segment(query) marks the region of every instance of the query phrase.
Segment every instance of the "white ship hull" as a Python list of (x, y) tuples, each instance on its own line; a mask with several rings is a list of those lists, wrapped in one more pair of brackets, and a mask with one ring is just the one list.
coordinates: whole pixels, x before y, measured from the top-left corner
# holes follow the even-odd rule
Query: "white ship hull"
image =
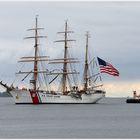
[(77, 97), (69, 95), (63, 95), (59, 94), (55, 95), (44, 92), (39, 92), (36, 94), (35, 92), (27, 90), (23, 90), (15, 89), (11, 91), (10, 92), (13, 97), (16, 104), (49, 104), (53, 103), (60, 104), (80, 104), (91, 103), (95, 103), (101, 99), (105, 96), (105, 93), (104, 92), (100, 92), (90, 91), (90, 93), (86, 94), (82, 94), (81, 97)]

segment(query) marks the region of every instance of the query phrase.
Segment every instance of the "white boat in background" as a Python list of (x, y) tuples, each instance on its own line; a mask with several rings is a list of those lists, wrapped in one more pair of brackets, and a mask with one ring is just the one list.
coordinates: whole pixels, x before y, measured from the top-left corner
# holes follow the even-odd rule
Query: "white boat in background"
[[(30, 56), (22, 57), (20, 61), (19, 62), (33, 63), (33, 69), (29, 71), (20, 71), (15, 74), (20, 74), (24, 75), (24, 79), (23, 77), (21, 81), (23, 81), (30, 76), (32, 76), (31, 80), (29, 80), (30, 87), (29, 89), (25, 88), (20, 88), (16, 86), (10, 85), (12, 86), (8, 86), (1, 81), (0, 85), (4, 86), (7, 90), (12, 96), (16, 104), (31, 104), (58, 103), (62, 104), (60, 103), (66, 104), (64, 103), (79, 104), (95, 103), (97, 102), (105, 96), (105, 92), (102, 88), (103, 84), (102, 83), (100, 74), (97, 63), (96, 64), (95, 59), (93, 59), (89, 61), (88, 56), (88, 46), (89, 34), (87, 31), (86, 36), (86, 42), (85, 61), (83, 70), (84, 70), (83, 74), (83, 78), (81, 77), (82, 81), (82, 85), (78, 85), (76, 82), (77, 79), (75, 75), (81, 75), (77, 71), (73, 65), (79, 63), (78, 59), (69, 56), (69, 50), (68, 52), (69, 43), (67, 43), (75, 40), (73, 40), (68, 38), (68, 34), (73, 33), (73, 31), (68, 30), (67, 20), (65, 23), (65, 30), (57, 33), (62, 34), (64, 35), (64, 39), (56, 41), (57, 42), (63, 42), (64, 44), (64, 54), (62, 58), (56, 59), (50, 59), (48, 56), (44, 55), (40, 55), (40, 49), (38, 41), (39, 38), (45, 38), (45, 36), (40, 36), (38, 32), (38, 31), (44, 29), (39, 27), (38, 26), (38, 18), (36, 17), (35, 27), (31, 29), (28, 30), (30, 31), (34, 31), (35, 35), (31, 37), (27, 37), (28, 39), (33, 38), (35, 39), (34, 50), (34, 56)], [(97, 73), (94, 73), (93, 69), (94, 68), (90, 69), (91, 64), (95, 66), (95, 62), (97, 67), (98, 71)], [(50, 70), (48, 65), (54, 66), (54, 69)], [(56, 68), (58, 64), (62, 66), (59, 70), (59, 68), (55, 69)], [(100, 84), (96, 82), (100, 80)], [(40, 66), (44, 66), (42, 68), (38, 67)], [(60, 87), (57, 90), (56, 87)], [(42, 76), (40, 79), (40, 75)], [(42, 88), (42, 84), (44, 88)], [(44, 63), (46, 64), (41, 64)], [(53, 82), (53, 87), (52, 85)]]

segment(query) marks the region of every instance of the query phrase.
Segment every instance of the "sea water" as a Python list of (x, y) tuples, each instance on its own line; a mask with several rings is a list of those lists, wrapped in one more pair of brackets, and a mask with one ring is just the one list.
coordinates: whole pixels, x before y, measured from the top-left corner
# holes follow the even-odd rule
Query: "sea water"
[(107, 98), (103, 99), (97, 104), (55, 104), (33, 105), (15, 105), (12, 98), (2, 98), (1, 96), (0, 101), (0, 138), (55, 138), (53, 139), (60, 138), (81, 138), (79, 139), (86, 138), (140, 138), (140, 104), (126, 104), (125, 98)]

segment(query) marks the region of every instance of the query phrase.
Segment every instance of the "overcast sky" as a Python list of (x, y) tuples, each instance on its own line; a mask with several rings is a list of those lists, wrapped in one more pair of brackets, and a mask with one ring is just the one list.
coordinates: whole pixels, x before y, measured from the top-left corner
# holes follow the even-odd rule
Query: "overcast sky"
[(39, 25), (45, 28), (44, 33), (48, 38), (42, 42), (41, 46), (46, 45), (47, 47), (47, 54), (54, 58), (63, 51), (59, 48), (55, 47), (54, 40), (59, 39), (55, 32), (63, 30), (64, 22), (66, 20), (68, 20), (69, 28), (75, 31), (75, 34), (71, 37), (77, 40), (73, 45), (74, 54), (82, 59), (83, 54), (85, 45), (85, 32), (89, 31), (91, 36), (89, 45), (91, 50), (91, 54), (98, 56), (114, 65), (118, 69), (120, 73), (120, 77), (114, 77), (104, 74), (103, 75), (103, 79), (106, 91), (108, 96), (129, 96), (133, 90), (137, 90), (140, 94), (140, 2), (0, 2), (0, 69), (1, 80), (8, 82), (14, 80), (15, 72), (18, 69), (17, 64), (18, 59), (22, 56), (29, 53), (32, 49), (32, 45), (31, 41), (27, 41), (23, 40), (24, 37), (30, 35), (30, 34), (26, 32), (26, 29), (33, 27), (35, 19), (35, 15), (39, 14)]

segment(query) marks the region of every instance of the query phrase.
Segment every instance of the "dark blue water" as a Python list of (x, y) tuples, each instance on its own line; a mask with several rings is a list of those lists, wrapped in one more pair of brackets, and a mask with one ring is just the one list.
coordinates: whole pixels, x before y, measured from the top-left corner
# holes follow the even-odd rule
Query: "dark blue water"
[(140, 104), (126, 104), (124, 98), (108, 98), (101, 100), (98, 104), (78, 105), (75, 104), (71, 105), (70, 104), (66, 105), (65, 104), (59, 105), (55, 104), (35, 105), (15, 105), (12, 98), (0, 98), (0, 138), (140, 138)]

